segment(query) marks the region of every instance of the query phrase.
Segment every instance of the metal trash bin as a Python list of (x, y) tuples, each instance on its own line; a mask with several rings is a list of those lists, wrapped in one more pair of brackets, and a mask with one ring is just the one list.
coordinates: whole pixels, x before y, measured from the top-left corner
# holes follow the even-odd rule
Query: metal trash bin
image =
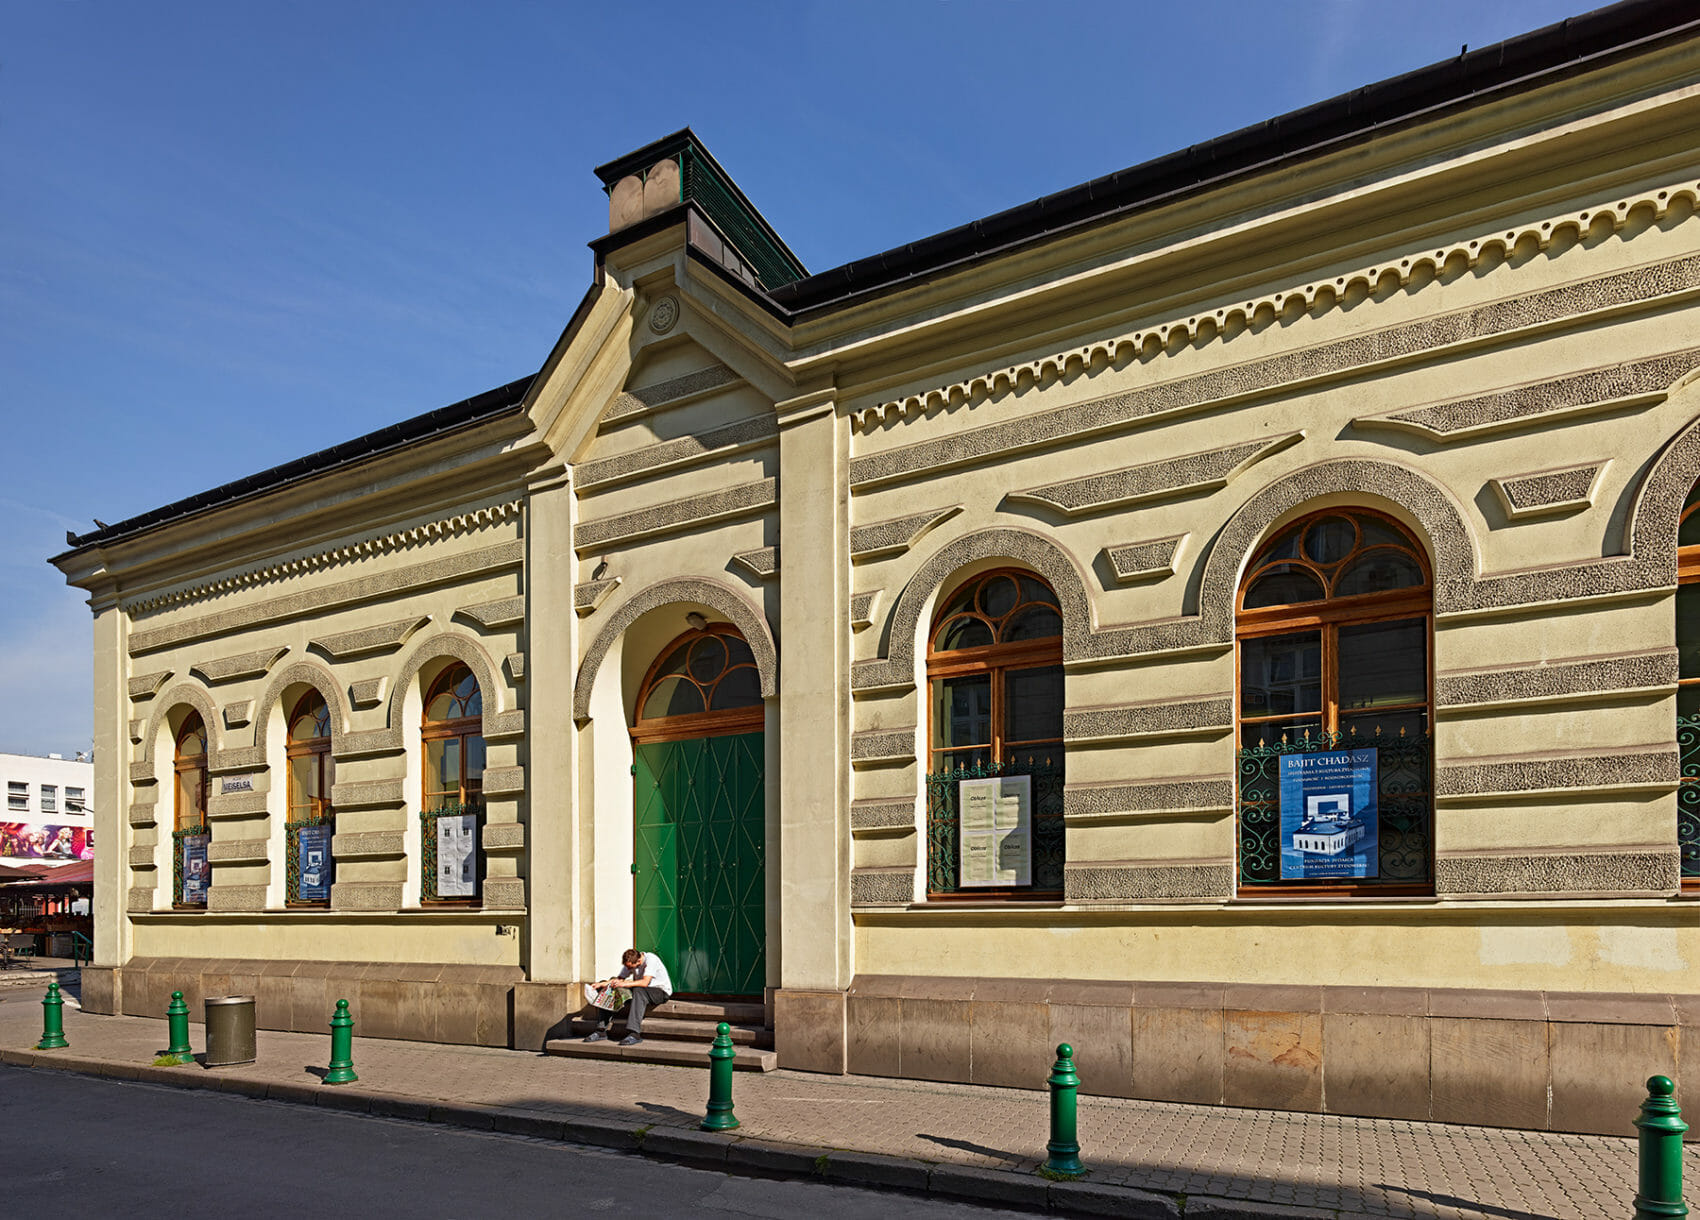
[(205, 999), (205, 1019), (206, 1049), (204, 1063), (207, 1068), (254, 1063), (257, 1057), (255, 1023), (255, 996), (209, 997)]

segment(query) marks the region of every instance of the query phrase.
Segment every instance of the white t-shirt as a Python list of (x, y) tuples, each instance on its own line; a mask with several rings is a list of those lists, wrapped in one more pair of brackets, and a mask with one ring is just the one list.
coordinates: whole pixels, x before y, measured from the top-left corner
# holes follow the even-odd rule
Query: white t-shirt
[(650, 980), (649, 986), (659, 988), (671, 996), (672, 990), (669, 976), (664, 965), (659, 957), (650, 953), (645, 953), (641, 964), (636, 967), (623, 965), (617, 978), (630, 979), (648, 976)]

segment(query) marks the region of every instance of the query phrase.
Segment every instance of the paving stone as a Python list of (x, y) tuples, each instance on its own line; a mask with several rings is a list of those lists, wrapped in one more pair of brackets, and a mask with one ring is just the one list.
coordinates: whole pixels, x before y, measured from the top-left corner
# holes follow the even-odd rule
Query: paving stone
[(824, 1166), (824, 1176), (829, 1179), (858, 1184), (885, 1186), (920, 1191), (929, 1189), (930, 1166), (925, 1162), (875, 1154), (834, 1150), (828, 1153)]
[[(493, 1130), (495, 1126), (495, 1111), (491, 1108), (462, 1104), (433, 1104), (428, 1106), (423, 1116), (432, 1122), (481, 1130)], [(375, 1103), (373, 1113), (387, 1113), (395, 1117), (421, 1117), (412, 1113), (380, 1111)], [(412, 1106), (419, 1103), (404, 1103)]]
[(796, 1176), (810, 1176), (816, 1173), (820, 1158), (828, 1153), (826, 1149), (791, 1145), (772, 1144), (750, 1139), (739, 1139), (728, 1147), (727, 1161), (731, 1165)]
[(318, 1094), (317, 1104), (326, 1108), (364, 1113), (369, 1112), (370, 1098), (367, 1094), (351, 1092), (335, 1087), (327, 1087)]
[(562, 1118), (535, 1113), (507, 1110), (495, 1112), (493, 1129), (499, 1132), (559, 1140), (565, 1137), (565, 1123)]
[(628, 1151), (637, 1149), (639, 1142), (636, 1130), (631, 1127), (611, 1127), (599, 1122), (568, 1119), (563, 1123), (563, 1138), (571, 1142)]
[(646, 1131), (642, 1137), (641, 1150), (646, 1154), (700, 1163), (721, 1164), (727, 1160), (730, 1139), (726, 1134), (683, 1128), (656, 1126)]
[(1202, 1195), (1187, 1197), (1185, 1212), (1187, 1220), (1335, 1220), (1335, 1211), (1309, 1208), (1256, 1200), (1231, 1199)]
[(1047, 1191), (1049, 1205), (1056, 1210), (1076, 1211), (1099, 1216), (1130, 1218), (1134, 1220), (1178, 1220), (1182, 1212), (1175, 1197), (1119, 1186), (1076, 1180), (1049, 1183)]
[(381, 1093), (367, 1094), (368, 1112), (374, 1115), (420, 1121), (431, 1120), (433, 1108), (429, 1102), (422, 1099)]
[(1031, 1206), (1042, 1209), (1047, 1206), (1049, 1182), (1038, 1176), (1028, 1177), (1004, 1171), (946, 1164), (933, 1165), (928, 1185), (930, 1192), (968, 1199), (996, 1201), (1007, 1207)]

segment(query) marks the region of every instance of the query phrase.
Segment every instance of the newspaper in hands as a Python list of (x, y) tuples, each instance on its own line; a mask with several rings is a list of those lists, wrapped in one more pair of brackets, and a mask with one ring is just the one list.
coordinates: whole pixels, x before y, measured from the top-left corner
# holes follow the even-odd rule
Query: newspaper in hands
[(605, 1011), (613, 1011), (621, 1007), (626, 1000), (625, 989), (611, 985), (599, 989), (593, 984), (587, 982), (584, 986), (586, 1000), (592, 1007)]

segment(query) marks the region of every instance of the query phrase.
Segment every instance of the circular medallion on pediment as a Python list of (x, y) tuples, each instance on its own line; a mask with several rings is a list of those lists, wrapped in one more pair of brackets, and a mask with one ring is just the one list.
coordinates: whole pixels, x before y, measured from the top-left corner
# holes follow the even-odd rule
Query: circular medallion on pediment
[(679, 303), (676, 297), (669, 295), (661, 298), (651, 307), (648, 319), (649, 328), (656, 334), (664, 334), (671, 330), (677, 322), (680, 310)]

